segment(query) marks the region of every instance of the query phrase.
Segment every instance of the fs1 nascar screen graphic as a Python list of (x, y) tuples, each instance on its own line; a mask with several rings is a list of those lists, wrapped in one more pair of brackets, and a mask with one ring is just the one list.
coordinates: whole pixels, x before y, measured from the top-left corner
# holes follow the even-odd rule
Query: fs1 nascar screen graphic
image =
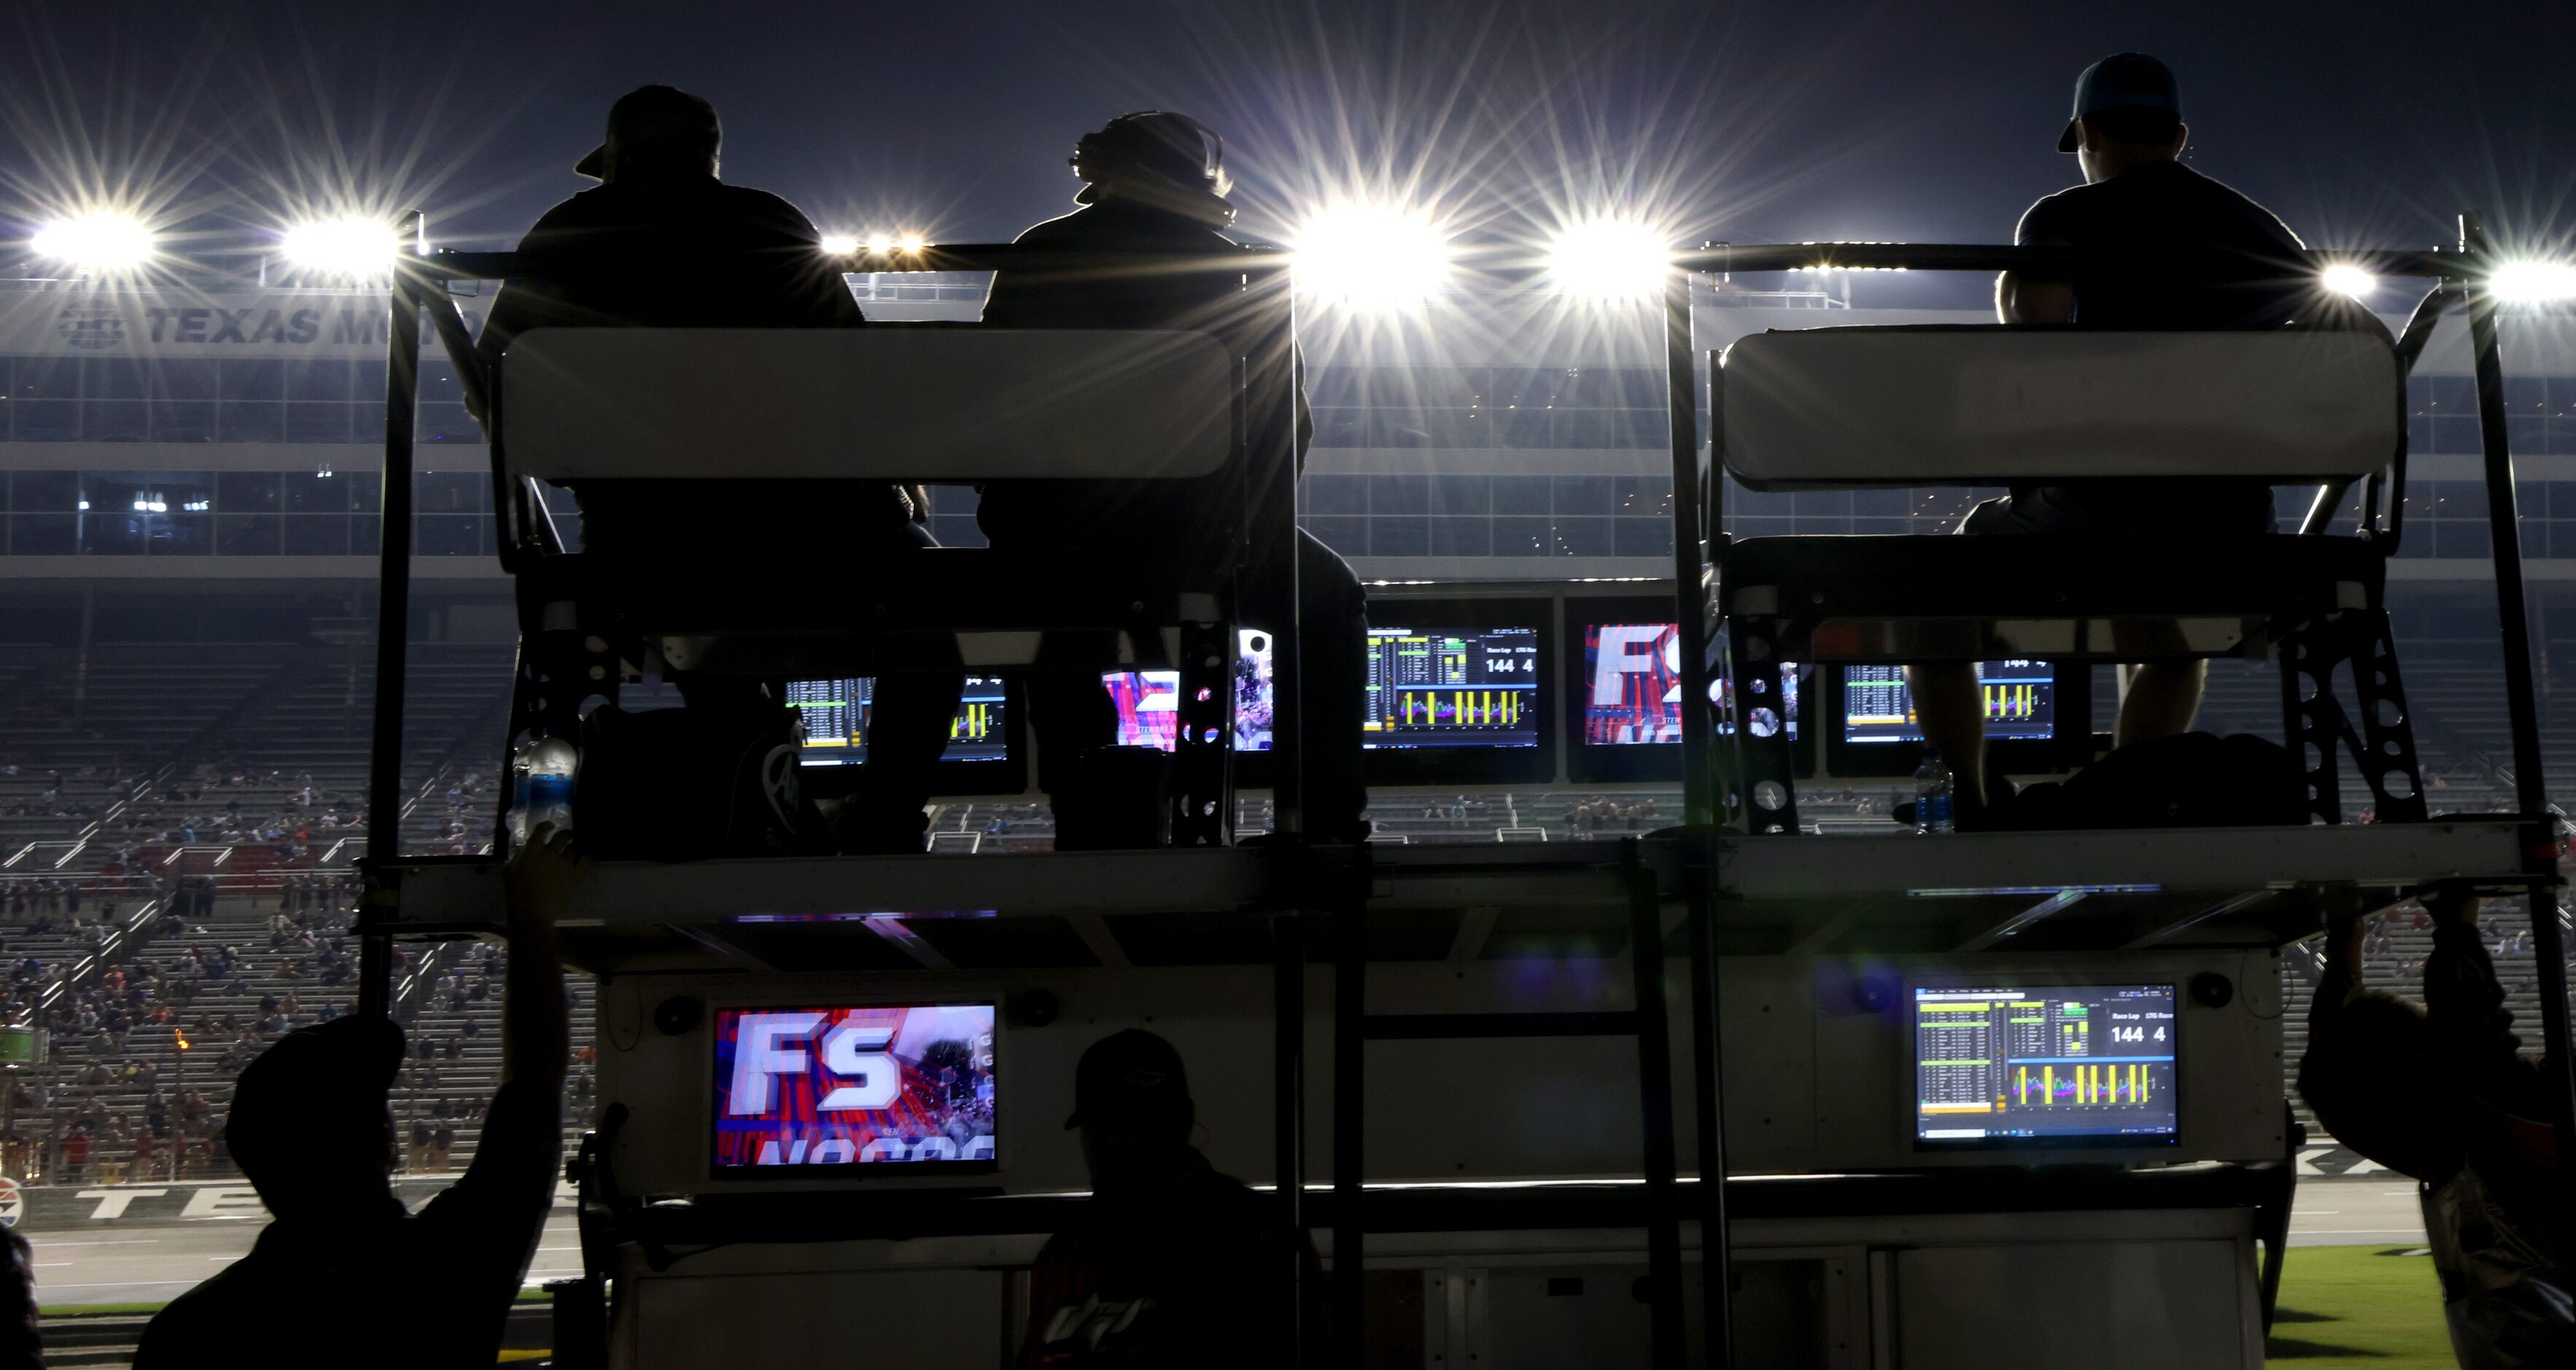
[(988, 1167), (995, 1161), (994, 1005), (720, 1009), (715, 1012), (713, 1165), (719, 1173), (771, 1167), (939, 1163)]

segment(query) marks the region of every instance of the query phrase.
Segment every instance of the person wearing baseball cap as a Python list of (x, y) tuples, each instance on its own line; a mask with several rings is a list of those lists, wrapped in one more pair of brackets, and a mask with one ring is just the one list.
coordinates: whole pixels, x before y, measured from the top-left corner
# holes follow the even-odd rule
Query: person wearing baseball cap
[[(2021, 216), (2016, 244), (2075, 248), (2091, 258), (2068, 274), (2008, 271), (1997, 280), (1997, 312), (2005, 324), (2056, 324), (2103, 330), (2232, 330), (2307, 325), (2379, 328), (2376, 320), (2321, 289), (2297, 236), (2264, 205), (2181, 162), (2188, 137), (2179, 82), (2165, 63), (2145, 53), (2121, 52), (2103, 58), (2082, 71), (2056, 150), (2074, 155), (2084, 184), (2044, 197)], [(2109, 480), (2020, 487), (1974, 508), (1958, 530), (1967, 534), (2148, 534), (2171, 539), (2258, 534), (2273, 528), (2273, 491), (2262, 481), (2219, 477)], [(2009, 801), (2010, 783), (1985, 773), (1984, 701), (1972, 662), (1910, 666), (1911, 690), (1926, 741), (1953, 765), (1960, 827), (1985, 827), (1994, 805)], [(2119, 746), (2178, 735), (2191, 729), (2205, 688), (2206, 662), (2177, 658), (2126, 665), (2115, 741)]]
[(507, 876), (510, 956), (505, 984), (503, 1081), (490, 1104), (471, 1165), (455, 1184), (412, 1213), (391, 1191), (397, 1146), (388, 1097), (406, 1051), (403, 1031), (386, 1018), (351, 1015), (286, 1034), (243, 1069), (236, 1082), (223, 1140), (273, 1217), (248, 1254), (165, 1306), (143, 1332), (135, 1367), (447, 1367), (492, 1364), (551, 1200), (561, 1145), (561, 1099), (569, 1052), (564, 978), (553, 925), (587, 870), (567, 838), (546, 826), (514, 858)]
[(1290, 1261), (1316, 1265), (1311, 1249), (1280, 1225), (1275, 1207), (1240, 1181), (1218, 1173), (1190, 1141), (1197, 1117), (1183, 1062), (1170, 1041), (1150, 1032), (1129, 1028), (1102, 1038), (1084, 1051), (1075, 1071), (1075, 1106), (1064, 1127), (1077, 1132), (1094, 1191), (1075, 1222), (1046, 1242), (1031, 1271), (1030, 1316), (1018, 1363), (1022, 1370), (1085, 1370), (1090, 1367), (1288, 1366), (1296, 1339), (1285, 1334), (1292, 1315), (1308, 1321), (1307, 1345), (1322, 1346), (1312, 1326), (1319, 1303), (1295, 1306)]
[[(506, 386), (505, 354), (515, 338), (537, 327), (760, 329), (858, 327), (865, 321), (836, 258), (805, 214), (779, 195), (721, 181), (722, 124), (709, 100), (666, 85), (647, 85), (618, 98), (609, 111), (604, 138), (573, 169), (602, 183), (551, 208), (523, 237), (517, 255), (540, 264), (540, 274), (506, 281), (475, 347), (484, 372)], [(929, 544), (926, 493), (889, 482), (821, 479), (727, 479), (719, 474), (689, 479), (586, 479), (570, 482), (581, 507), (582, 552), (601, 560), (767, 568), (781, 577), (901, 576), (907, 554)], [(840, 808), (840, 846), (844, 852), (919, 853), (927, 840), (926, 808), (965, 681), (959, 669), (894, 671), (879, 677), (871, 710), (867, 764), (825, 782), (854, 788)], [(784, 730), (791, 712), (752, 680), (682, 676), (675, 681), (691, 709), (726, 713)], [(728, 452), (707, 452), (708, 470), (720, 472)]]

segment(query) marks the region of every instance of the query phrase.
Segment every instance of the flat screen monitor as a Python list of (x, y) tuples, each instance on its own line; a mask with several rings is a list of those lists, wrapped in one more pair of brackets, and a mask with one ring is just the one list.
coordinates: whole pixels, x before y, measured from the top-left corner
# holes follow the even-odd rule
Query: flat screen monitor
[(1448, 748), (1537, 748), (1542, 704), (1542, 655), (1536, 626), (1507, 626), (1373, 627), (1368, 632), (1363, 747), (1372, 750)]
[(1916, 1146), (1923, 1149), (2173, 1145), (2178, 1143), (2177, 990), (2175, 984), (1915, 986), (1912, 990)]
[[(1109, 692), (1118, 712), (1118, 746), (1153, 746), (1166, 751), (1175, 750), (1178, 733), (1179, 672), (1164, 670), (1110, 672), (1103, 675), (1103, 685)], [(1261, 629), (1238, 629), (1238, 644), (1232, 678), (1234, 721), (1231, 745), (1238, 753), (1272, 750), (1273, 652), (1271, 633)]]
[(995, 1007), (992, 1003), (717, 1008), (714, 1014), (712, 1167), (718, 1177), (803, 1173), (830, 1167), (992, 1169), (996, 1164)]
[[(2053, 665), (2025, 659), (1978, 662), (1977, 668), (1984, 707), (1986, 734), (1990, 741), (2046, 741), (2055, 735), (2056, 676)], [(1852, 745), (1920, 744), (1923, 740), (1902, 665), (1850, 665), (1843, 667), (1843, 741)]]
[[(787, 703), (798, 712), (802, 736), (800, 761), (807, 766), (862, 765), (866, 758), (868, 730), (874, 709), (875, 681), (872, 677), (849, 678), (791, 681), (787, 687)], [(942, 760), (949, 763), (1000, 763), (1007, 753), (1005, 687), (999, 676), (969, 676)]]
[[(1683, 643), (1669, 598), (1629, 600), (1568, 600), (1568, 633), (1579, 632), (1582, 650), (1568, 662), (1573, 744), (1569, 750), (1569, 776), (1577, 782), (1672, 780), (1681, 778)], [(1784, 728), (1792, 749), (1794, 773), (1812, 775), (1812, 742), (1802, 734), (1801, 701), (1804, 667), (1784, 661), (1779, 669), (1777, 698), (1746, 702), (1748, 707), (1767, 711), (1756, 718), (1763, 726)], [(1724, 703), (1722, 677), (1713, 698)]]

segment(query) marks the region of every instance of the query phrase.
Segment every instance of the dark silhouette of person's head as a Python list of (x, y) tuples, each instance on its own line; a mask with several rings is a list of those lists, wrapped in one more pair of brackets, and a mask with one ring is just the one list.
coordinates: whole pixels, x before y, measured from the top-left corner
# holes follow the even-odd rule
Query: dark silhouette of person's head
[(2176, 161), (2188, 137), (2175, 76), (2161, 60), (2143, 53), (2123, 52), (2099, 60), (2078, 76), (2072, 117), (2061, 134), (2058, 151), (2077, 154), (2087, 182), (2103, 181), (2139, 164)]
[(1196, 1120), (1182, 1059), (1168, 1041), (1150, 1032), (1130, 1028), (1101, 1039), (1086, 1050), (1076, 1066), (1075, 1110), (1065, 1127), (1080, 1130), (1084, 1156), (1096, 1192), (1115, 1192), (1170, 1180), (1188, 1167), (1190, 1159), (1189, 1137)]
[(610, 109), (604, 141), (576, 166), (577, 173), (609, 183), (713, 178), (720, 167), (721, 123), (710, 101), (666, 85), (647, 85), (620, 97)]
[(353, 1015), (288, 1033), (243, 1069), (223, 1131), (226, 1145), (271, 1212), (281, 1219), (364, 1214), (389, 1195), (396, 1137), (386, 1097), (400, 1067), (404, 1046), (402, 1029), (379, 1017)]
[(1085, 186), (1076, 196), (1077, 203), (1128, 202), (1222, 225), (1232, 221), (1235, 208), (1223, 198), (1232, 186), (1223, 164), (1223, 141), (1214, 130), (1187, 115), (1149, 109), (1122, 115), (1079, 140), (1069, 163)]

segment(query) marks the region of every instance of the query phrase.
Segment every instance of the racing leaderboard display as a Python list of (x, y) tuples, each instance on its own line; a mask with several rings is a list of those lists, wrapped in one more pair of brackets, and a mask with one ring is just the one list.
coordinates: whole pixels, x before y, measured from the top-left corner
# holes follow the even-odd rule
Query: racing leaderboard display
[[(1977, 664), (1988, 740), (2050, 740), (2055, 727), (2055, 676), (2049, 663), (2024, 660), (1999, 660)], [(1843, 737), (1850, 744), (1920, 743), (1923, 739), (1901, 665), (1855, 665), (1843, 667)]]
[(1371, 750), (1462, 747), (1533, 748), (1539, 746), (1542, 666), (1539, 635), (1535, 627), (1489, 626), (1450, 628), (1370, 628), (1368, 638), (1363, 745)]
[[(806, 766), (858, 765), (865, 761), (869, 721), (873, 713), (874, 678), (852, 678), (788, 681), (787, 704), (797, 712), (802, 737), (800, 760)], [(987, 762), (1003, 760), (1006, 750), (1004, 682), (997, 676), (969, 676), (942, 760), (948, 762)]]
[(2176, 990), (2172, 984), (1914, 988), (1912, 997), (1917, 1146), (1922, 1148), (2081, 1145), (2172, 1145), (2178, 1140)]
[(818, 1167), (895, 1164), (990, 1168), (995, 1164), (995, 1006), (989, 1003), (772, 1008), (718, 1008), (714, 1015), (712, 1166), (718, 1176)]

